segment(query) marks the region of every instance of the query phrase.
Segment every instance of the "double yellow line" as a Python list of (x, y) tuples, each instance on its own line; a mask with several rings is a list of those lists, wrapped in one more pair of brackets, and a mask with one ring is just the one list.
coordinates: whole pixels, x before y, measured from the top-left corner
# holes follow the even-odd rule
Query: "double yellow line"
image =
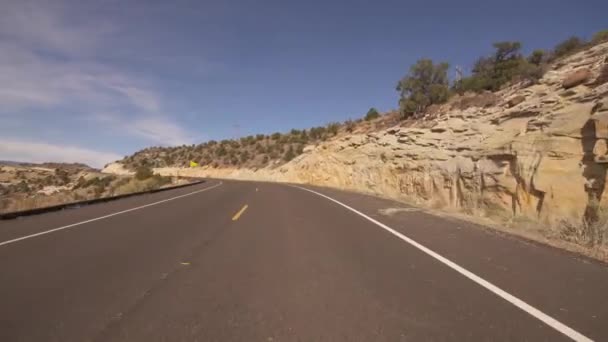
[(232, 221), (237, 221), (240, 217), (246, 210), (248, 207), (247, 203), (246, 205), (243, 206), (241, 210), (240, 210), (232, 217)]

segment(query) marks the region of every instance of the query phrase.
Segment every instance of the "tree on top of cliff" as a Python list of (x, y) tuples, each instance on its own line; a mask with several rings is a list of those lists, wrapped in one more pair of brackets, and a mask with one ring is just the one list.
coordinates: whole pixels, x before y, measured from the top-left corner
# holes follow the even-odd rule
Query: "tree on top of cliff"
[(400, 92), (400, 99), (399, 101), (401, 113), (405, 117), (422, 112), (430, 105), (446, 102), (449, 96), (449, 83), (447, 73), (450, 64), (444, 62), (435, 64), (429, 59), (419, 59), (415, 65), (411, 66), (408, 75), (399, 81), (396, 90)]
[(369, 121), (378, 118), (380, 115), (377, 109), (372, 107), (373, 108), (370, 108), (365, 116), (364, 120)]
[(597, 32), (593, 35), (592, 42), (593, 43), (601, 43), (607, 41), (608, 41), (608, 29), (604, 30), (602, 30)]
[(535, 81), (542, 77), (547, 59), (546, 55), (543, 50), (535, 50), (528, 58), (524, 58), (520, 52), (521, 46), (521, 42), (511, 41), (505, 41), (492, 44), (495, 50), (492, 55), (485, 57), (480, 57), (475, 63), (472, 69), (472, 75), (454, 82), (453, 87), (454, 91), (461, 94), (467, 91), (481, 92), (485, 90), (496, 91), (505, 85), (513, 81), (523, 81), (521, 80)]
[(527, 58), (528, 62), (534, 65), (539, 65), (544, 62), (545, 62), (546, 58), (546, 53), (543, 49), (538, 49), (533, 51), (529, 57)]
[(577, 51), (586, 45), (584, 40), (576, 36), (572, 36), (556, 45), (553, 52), (554, 57), (557, 58), (570, 54)]

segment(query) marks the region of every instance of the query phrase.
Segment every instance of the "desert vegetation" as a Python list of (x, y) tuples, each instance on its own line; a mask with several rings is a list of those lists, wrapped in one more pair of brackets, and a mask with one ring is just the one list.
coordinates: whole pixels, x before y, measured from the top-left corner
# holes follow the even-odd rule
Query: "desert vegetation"
[(493, 52), (488, 55), (478, 57), (471, 67), (471, 72), (466, 76), (462, 69), (457, 66), (455, 79), (450, 83), (448, 77), (449, 63), (445, 62), (436, 63), (429, 59), (420, 59), (398, 83), (396, 89), (400, 93), (399, 104), (402, 119), (422, 117), (431, 105), (445, 103), (454, 96), (472, 93), (494, 92), (514, 83), (521, 82), (531, 85), (537, 82), (549, 68), (550, 63), (595, 45), (608, 41), (608, 30), (603, 30), (594, 34), (591, 40), (587, 41), (578, 37), (570, 37), (557, 44), (554, 48), (549, 50), (535, 49), (526, 57), (522, 52), (522, 43), (517, 41), (501, 41), (493, 44)]
[(192, 160), (201, 166), (216, 168), (247, 168), (254, 169), (277, 166), (290, 161), (302, 154), (306, 145), (315, 145), (343, 134), (354, 133), (363, 133), (384, 129), (399, 123), (419, 120), (432, 113), (435, 106), (450, 102), (454, 108), (463, 109), (472, 106), (486, 106), (495, 104), (498, 99), (493, 93), (516, 82), (531, 85), (535, 84), (549, 68), (551, 63), (596, 44), (608, 41), (608, 29), (596, 33), (589, 41), (578, 37), (570, 37), (564, 40), (551, 49), (535, 49), (527, 55), (522, 54), (523, 44), (517, 41), (503, 41), (494, 43), (489, 54), (476, 59), (467, 74), (461, 67), (455, 67), (456, 77), (451, 79), (447, 76), (451, 65), (447, 62), (438, 62), (425, 58), (419, 60), (409, 68), (408, 73), (398, 81), (396, 89), (399, 95), (397, 111), (382, 113), (372, 107), (365, 114), (354, 115), (360, 119), (350, 119), (343, 122), (331, 122), (325, 125), (306, 129), (293, 129), (288, 132), (279, 132), (246, 136), (239, 139), (212, 140), (196, 145), (186, 145), (171, 147), (149, 147), (119, 161), (129, 169), (134, 171), (141, 167), (153, 168), (160, 167), (187, 167)]
[(22, 164), (0, 165), (0, 213), (25, 210), (56, 205), (72, 202), (156, 189), (172, 183), (172, 178), (154, 175), (150, 169), (143, 168), (139, 169), (135, 176), (121, 176), (105, 174), (81, 164), (61, 164), (56, 163), (39, 165), (31, 164)]
[(130, 170), (137, 171), (141, 168), (174, 167), (186, 167), (193, 161), (200, 165), (217, 168), (228, 167), (242, 167), (253, 168), (272, 167), (290, 161), (303, 153), (304, 147), (320, 143), (345, 133), (351, 133), (356, 129), (360, 131), (374, 130), (388, 127), (395, 124), (397, 120), (397, 112), (381, 114), (374, 108), (370, 108), (363, 119), (341, 122), (331, 122), (325, 125), (302, 130), (294, 129), (284, 133), (261, 134), (246, 136), (239, 139), (227, 139), (219, 141), (212, 140), (196, 145), (186, 145), (171, 147), (152, 147), (144, 149), (119, 161)]

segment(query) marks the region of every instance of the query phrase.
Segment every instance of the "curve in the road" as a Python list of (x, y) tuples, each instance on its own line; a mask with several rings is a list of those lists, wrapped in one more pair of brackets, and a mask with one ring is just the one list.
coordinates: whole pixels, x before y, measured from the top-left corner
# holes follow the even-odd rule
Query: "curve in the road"
[(219, 183), (209, 187), (166, 199), (151, 203), (136, 207), (113, 213), (106, 215), (83, 221), (47, 230), (33, 234), (28, 235), (6, 241), (0, 242), (0, 246), (2, 246), (14, 243), (39, 236), (44, 235), (78, 226), (92, 222), (101, 220), (109, 218), (115, 216), (138, 210), (153, 206), (171, 201), (196, 194), (216, 188), (224, 184), (220, 181)]
[(388, 226), (349, 206), (339, 201), (328, 196), (313, 190), (298, 186), (293, 187), (310, 192), (329, 200), (362, 217), (380, 227), (395, 236), (440, 262), (510, 303), (575, 341), (586, 342), (594, 341), (580, 333), (520, 299), (503, 290), (497, 286), (448, 259), (410, 238)]

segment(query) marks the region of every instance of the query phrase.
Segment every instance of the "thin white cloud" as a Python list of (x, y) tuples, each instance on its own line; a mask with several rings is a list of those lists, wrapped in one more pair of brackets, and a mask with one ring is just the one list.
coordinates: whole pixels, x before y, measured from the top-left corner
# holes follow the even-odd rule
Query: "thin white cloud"
[[(106, 129), (119, 131), (131, 136), (151, 142), (166, 145), (184, 144), (189, 141), (189, 132), (166, 114), (161, 96), (150, 83), (120, 68), (100, 63), (96, 60), (96, 52), (103, 52), (103, 42), (109, 32), (113, 32), (116, 28), (92, 18), (78, 22), (67, 14), (72, 6), (64, 1), (47, 2), (8, 0), (0, 13), (0, 87), (0, 112), (9, 113), (29, 112), (40, 109), (62, 111), (66, 109), (78, 113), (78, 119), (89, 118), (96, 120), (99, 112), (112, 112), (111, 120), (100, 120)], [(0, 114), (0, 126), (7, 116)], [(53, 119), (42, 116), (41, 120)]]
[(36, 50), (43, 50), (73, 55), (79, 55), (93, 52), (106, 34), (113, 31), (111, 24), (98, 19), (94, 22), (82, 21), (78, 23), (73, 20), (68, 23), (68, 14), (73, 5), (66, 1), (59, 1), (4, 0), (2, 6), (2, 14), (0, 14), (0, 31), (6, 39), (17, 41), (24, 45)]
[(174, 123), (163, 118), (144, 118), (142, 119), (138, 119), (132, 122), (127, 128), (134, 134), (151, 141), (155, 141), (161, 144), (168, 145), (179, 145), (191, 143), (191, 140), (188, 134), (181, 126), (174, 124)]
[(146, 82), (130, 77), (127, 73), (100, 65), (83, 61), (62, 62), (43, 57), (21, 46), (0, 40), (0, 85), (0, 104), (13, 109), (26, 108), (45, 108), (76, 103), (84, 109), (91, 108), (97, 109), (114, 106), (118, 104), (129, 105), (142, 112), (151, 112), (157, 114), (162, 110), (159, 97)]
[(134, 105), (150, 112), (160, 112), (160, 105), (158, 99), (155, 95), (148, 91), (137, 87), (132, 85), (110, 85), (110, 87), (114, 89), (129, 98)]
[(70, 163), (75, 162), (84, 163), (90, 166), (101, 168), (106, 164), (122, 158), (118, 154), (87, 149), (73, 146), (57, 145), (29, 141), (9, 140), (0, 139), (0, 160), (6, 160), (28, 162), (38, 163), (45, 162), (66, 162)]
[(91, 116), (88, 120), (95, 124), (102, 125), (119, 134), (141, 138), (155, 144), (173, 146), (185, 144), (190, 144), (194, 141), (192, 134), (181, 126), (170, 120), (162, 116), (158, 116), (150, 115), (146, 117), (126, 118), (119, 113), (109, 112), (102, 112)]

